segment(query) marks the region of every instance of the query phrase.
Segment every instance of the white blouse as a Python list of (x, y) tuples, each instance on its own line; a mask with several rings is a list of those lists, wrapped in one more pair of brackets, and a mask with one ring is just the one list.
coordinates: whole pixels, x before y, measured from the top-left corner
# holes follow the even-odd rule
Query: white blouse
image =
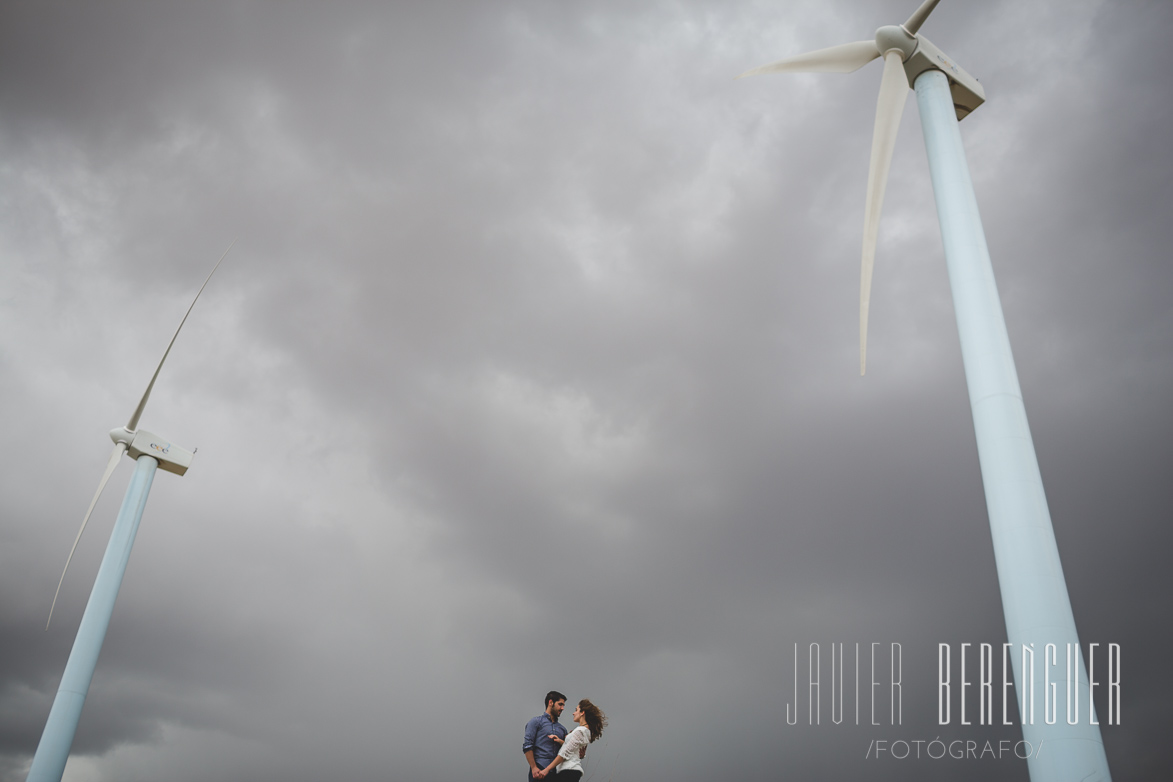
[(582, 760), (580, 756), (580, 750), (585, 750), (590, 742), (590, 732), (588, 726), (578, 726), (566, 736), (558, 755), (563, 758), (563, 762), (556, 768), (558, 772), (569, 770), (582, 770)]

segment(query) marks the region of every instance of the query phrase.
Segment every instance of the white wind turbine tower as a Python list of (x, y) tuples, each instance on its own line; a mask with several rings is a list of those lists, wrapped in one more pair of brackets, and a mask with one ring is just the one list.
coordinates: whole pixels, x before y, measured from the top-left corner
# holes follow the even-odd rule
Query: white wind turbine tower
[(85, 700), (155, 473), (158, 468), (183, 476), (191, 463), (194, 454), (160, 436), (138, 428), (138, 424), (162, 367), (196, 301), (231, 248), (231, 243), (200, 288), (176, 330), (145, 391), (126, 426), (110, 431), (114, 449), (84, 518), (66, 563), (50, 610), (49, 621), (71, 559), (100, 495), (123, 454), (128, 453), (136, 462), (136, 467), (116, 521), (39, 744), (30, 767), (28, 782), (59, 782), (62, 777)]
[[(864, 220), (860, 303), (861, 375), (865, 367), (867, 317), (879, 215), (908, 84), (916, 91), (959, 332), (1009, 641), (1016, 653), (1010, 654), (1024, 737), (1034, 748), (1045, 742), (1045, 751), (1032, 753), (1028, 762), (1032, 782), (1105, 782), (1110, 776), (1082, 662), (1075, 625), (984, 234), (957, 122), (985, 101), (982, 86), (918, 32), (939, 0), (926, 0), (903, 25), (880, 27), (874, 39), (844, 44), (781, 60), (741, 75), (787, 72), (851, 72), (882, 56), (884, 64), (876, 115)], [(1074, 696), (1061, 680), (1052, 699), (1055, 711), (1046, 715), (1047, 692), (1037, 713), (1033, 698), (1054, 648), (1053, 681), (1064, 679), (1069, 665), (1076, 669)], [(1119, 706), (1109, 691), (1109, 723)], [(1083, 690), (1085, 709), (1080, 713), (1079, 690)], [(1064, 663), (1064, 652), (1070, 650), (1073, 662)], [(1024, 663), (1027, 647), (1035, 653)]]

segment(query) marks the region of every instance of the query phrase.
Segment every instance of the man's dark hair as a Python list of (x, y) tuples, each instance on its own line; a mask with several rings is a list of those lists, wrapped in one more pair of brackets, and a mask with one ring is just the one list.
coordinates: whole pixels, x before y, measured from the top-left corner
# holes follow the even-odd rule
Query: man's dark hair
[(544, 705), (548, 708), (551, 703), (560, 700), (564, 701), (567, 699), (565, 695), (557, 691), (550, 691), (545, 695)]

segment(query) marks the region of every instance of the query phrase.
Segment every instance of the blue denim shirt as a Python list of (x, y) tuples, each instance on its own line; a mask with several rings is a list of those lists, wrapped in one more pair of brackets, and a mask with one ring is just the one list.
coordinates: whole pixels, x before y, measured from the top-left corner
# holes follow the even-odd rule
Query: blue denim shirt
[(548, 737), (552, 733), (564, 740), (567, 734), (566, 728), (543, 712), (529, 721), (525, 727), (523, 743), (523, 752), (532, 750), (535, 761), (539, 769), (544, 768), (554, 760), (561, 746)]

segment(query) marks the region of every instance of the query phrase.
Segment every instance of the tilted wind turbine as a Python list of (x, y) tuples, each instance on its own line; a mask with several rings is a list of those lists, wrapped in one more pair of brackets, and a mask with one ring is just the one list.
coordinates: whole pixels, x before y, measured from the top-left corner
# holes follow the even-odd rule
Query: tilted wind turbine
[[(840, 45), (781, 60), (746, 72), (741, 76), (790, 72), (852, 72), (881, 57), (884, 65), (877, 105), (866, 198), (861, 269), (860, 316), (860, 370), (865, 371), (868, 309), (879, 218), (900, 119), (907, 95), (906, 83), (916, 91), (959, 332), (1009, 641), (1016, 653), (1010, 654), (1024, 737), (1035, 748), (1046, 742), (1046, 751), (1031, 754), (1028, 763), (1032, 782), (1106, 782), (1110, 776), (1080, 654), (1078, 638), (992, 268), (957, 123), (986, 99), (981, 85), (918, 32), (939, 0), (926, 0), (903, 25), (880, 27), (874, 39)], [(1060, 661), (1070, 649), (1077, 678), (1073, 704), (1067, 688), (1061, 684), (1052, 698), (1054, 724), (1047, 724), (1048, 716), (1034, 713), (1034, 695), (1048, 663), (1052, 643)], [(1087, 712), (1079, 713), (1079, 689), (1085, 693)], [(1069, 706), (1075, 706), (1076, 724), (1071, 726)], [(1028, 663), (1025, 649), (1034, 651)], [(1041, 668), (1034, 661), (1046, 658)]]
[(207, 284), (231, 248), (231, 243), (206, 278), (181, 321), (126, 426), (111, 431), (110, 436), (115, 445), (72, 547), (50, 609), (49, 622), (70, 562), (96, 504), (122, 455), (127, 452), (136, 462), (136, 467), (116, 521), (39, 744), (30, 767), (28, 782), (59, 782), (63, 774), (86, 697), (156, 470), (161, 469), (183, 476), (191, 463), (194, 454), (160, 436), (137, 427), (160, 372), (183, 326)]

